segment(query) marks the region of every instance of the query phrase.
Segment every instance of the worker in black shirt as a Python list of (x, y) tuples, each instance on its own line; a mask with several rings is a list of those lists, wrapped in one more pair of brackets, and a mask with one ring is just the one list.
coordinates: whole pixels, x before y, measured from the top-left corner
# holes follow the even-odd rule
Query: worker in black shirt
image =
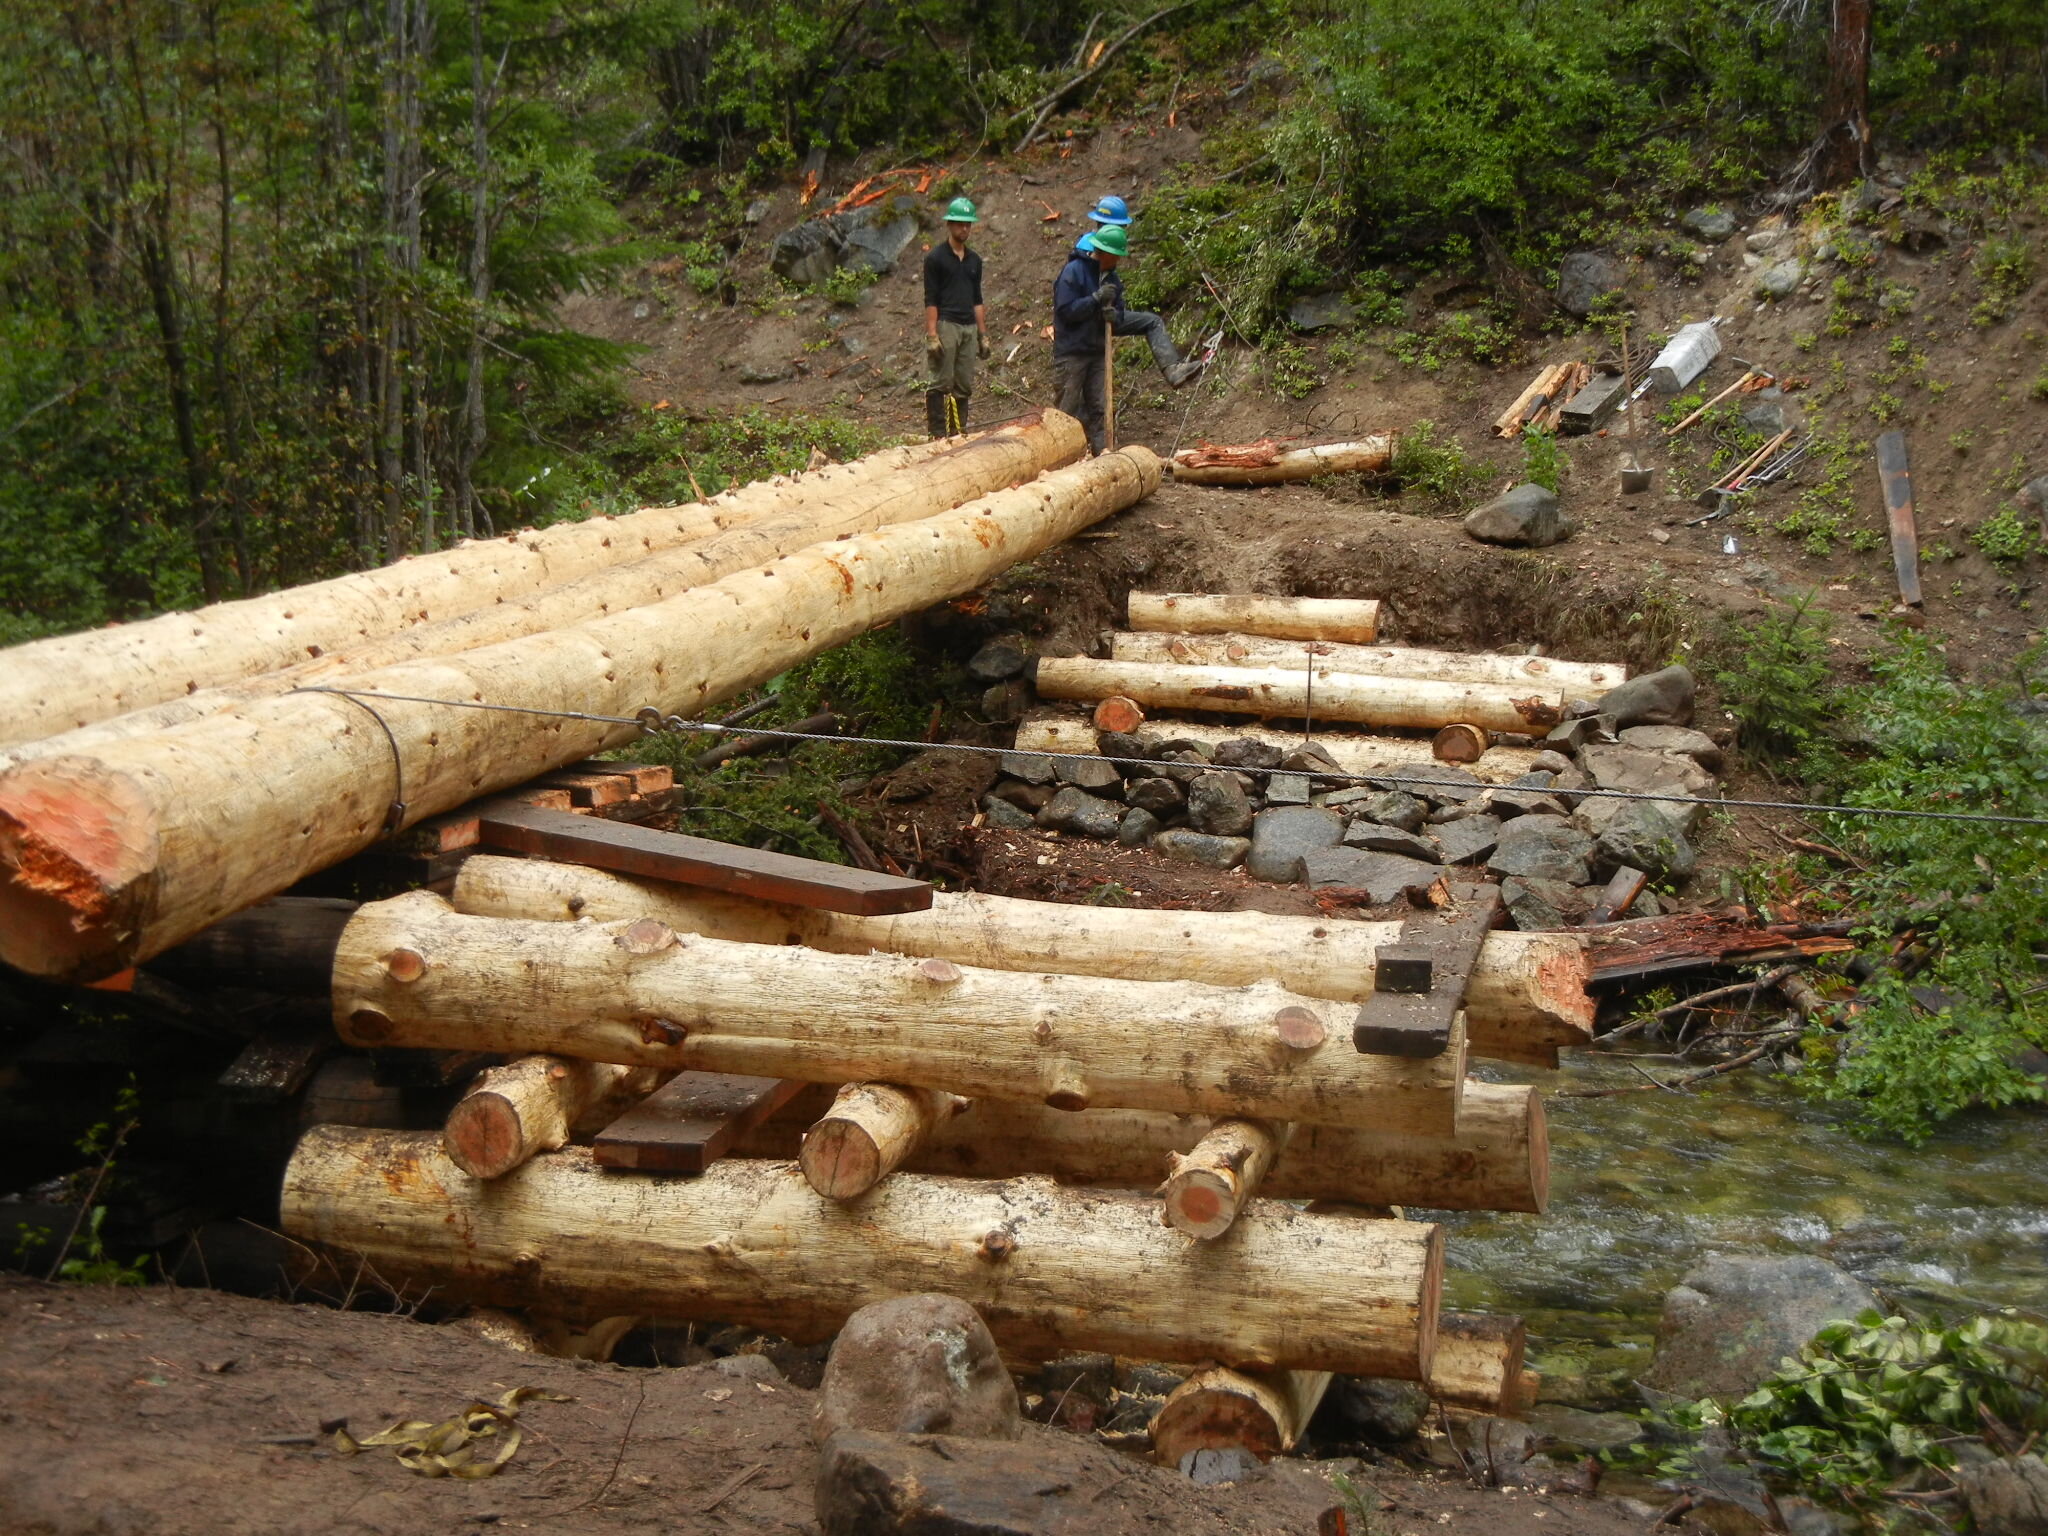
[(928, 252), (923, 269), (927, 348), (932, 370), (932, 383), (927, 392), (928, 429), (934, 438), (965, 431), (977, 357), (985, 360), (990, 352), (981, 282), (982, 257), (968, 248), (969, 229), (978, 221), (974, 203), (964, 196), (953, 198), (944, 215), (947, 241)]

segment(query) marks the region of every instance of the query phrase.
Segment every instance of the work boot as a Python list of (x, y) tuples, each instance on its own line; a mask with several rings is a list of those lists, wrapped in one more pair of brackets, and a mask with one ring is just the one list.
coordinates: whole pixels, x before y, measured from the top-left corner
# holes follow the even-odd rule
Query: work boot
[(929, 389), (926, 393), (928, 435), (935, 439), (947, 436), (946, 409), (947, 395), (943, 390)]
[(1182, 361), (1166, 371), (1166, 380), (1170, 387), (1177, 389), (1199, 378), (1206, 367), (1206, 359), (1195, 358)]

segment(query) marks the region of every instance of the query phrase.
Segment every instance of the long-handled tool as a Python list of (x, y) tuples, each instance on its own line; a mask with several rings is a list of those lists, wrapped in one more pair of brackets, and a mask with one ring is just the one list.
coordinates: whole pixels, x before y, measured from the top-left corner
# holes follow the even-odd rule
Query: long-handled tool
[[(1651, 486), (1652, 471), (1640, 465), (1636, 435), (1636, 411), (1632, 399), (1627, 408), (1626, 435), (1628, 459), (1620, 474), (1621, 491), (1625, 496), (1646, 493)], [(1633, 378), (1627, 325), (1624, 321), (1621, 332), (1621, 342), (1624, 380)]]
[(1113, 367), (1115, 338), (1113, 313), (1105, 317), (1104, 429), (1105, 452), (1114, 450), (1116, 446)]

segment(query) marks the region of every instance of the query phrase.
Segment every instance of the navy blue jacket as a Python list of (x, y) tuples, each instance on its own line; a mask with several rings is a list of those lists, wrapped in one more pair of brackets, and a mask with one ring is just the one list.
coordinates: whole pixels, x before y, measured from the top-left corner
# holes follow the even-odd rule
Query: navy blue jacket
[[(1104, 273), (1092, 255), (1074, 254), (1064, 266), (1055, 283), (1053, 297), (1054, 319), (1054, 356), (1068, 356), (1098, 353), (1104, 349), (1104, 299), (1097, 294), (1103, 283)], [(1121, 317), (1120, 283), (1112, 285), (1111, 314)]]

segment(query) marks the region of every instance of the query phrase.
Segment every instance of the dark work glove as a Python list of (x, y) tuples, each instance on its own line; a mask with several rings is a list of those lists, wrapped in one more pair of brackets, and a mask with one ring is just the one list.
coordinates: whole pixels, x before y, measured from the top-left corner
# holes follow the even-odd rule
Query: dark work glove
[(989, 337), (986, 331), (978, 332), (977, 351), (977, 358), (984, 361), (990, 358), (992, 349)]
[(1098, 290), (1098, 297), (1103, 313), (1107, 315), (1114, 315), (1123, 308), (1122, 282), (1112, 274), (1102, 280)]

